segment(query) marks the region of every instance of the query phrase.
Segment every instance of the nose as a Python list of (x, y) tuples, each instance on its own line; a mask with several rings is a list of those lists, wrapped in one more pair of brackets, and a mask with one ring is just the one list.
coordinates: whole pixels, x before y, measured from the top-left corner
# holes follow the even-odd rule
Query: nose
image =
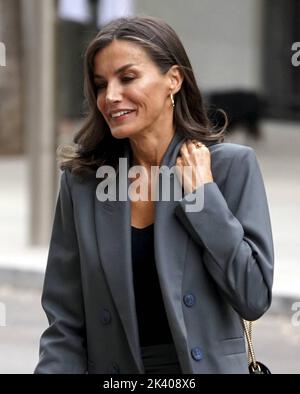
[(112, 83), (107, 86), (106, 95), (106, 103), (109, 104), (120, 102), (122, 98), (121, 91), (120, 87), (116, 84), (112, 84)]

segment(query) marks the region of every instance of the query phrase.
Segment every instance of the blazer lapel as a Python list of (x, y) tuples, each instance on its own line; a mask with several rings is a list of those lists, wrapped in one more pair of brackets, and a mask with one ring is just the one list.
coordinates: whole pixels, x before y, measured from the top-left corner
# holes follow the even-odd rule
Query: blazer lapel
[[(111, 292), (114, 301), (126, 334), (128, 342), (138, 369), (142, 374), (144, 370), (140, 353), (137, 319), (136, 315), (132, 271), (131, 246), (131, 216), (130, 201), (111, 201), (100, 202), (95, 195), (95, 216), (98, 247), (100, 258)], [(128, 173), (129, 153), (128, 147), (125, 151), (124, 156), (127, 160), (127, 169), (121, 168), (122, 176)], [(118, 200), (119, 182), (119, 171), (116, 178), (117, 188), (117, 200)]]
[[(163, 201), (160, 197), (156, 203), (155, 222), (155, 255), (156, 265), (166, 312), (167, 316), (179, 359), (182, 361), (181, 365), (186, 365), (190, 363), (186, 329), (182, 308), (180, 307), (182, 303), (182, 282), (184, 271), (184, 266), (189, 237), (186, 231), (178, 221), (174, 212), (178, 202), (172, 193), (176, 188), (182, 190), (181, 186), (176, 175), (170, 177), (170, 186), (171, 196), (170, 201)], [(176, 159), (182, 144), (185, 138), (178, 133), (176, 133), (164, 156), (163, 160), (161, 164), (170, 168), (176, 165)], [(160, 178), (160, 182), (163, 182), (163, 174)], [(173, 186), (176, 181), (177, 185)]]
[[(101, 261), (116, 307), (120, 316), (135, 362), (140, 373), (144, 372), (143, 364), (140, 353), (138, 327), (135, 305), (134, 290), (132, 271), (131, 242), (131, 207), (129, 199), (125, 201), (112, 201), (100, 202), (95, 195), (95, 214), (98, 248)], [(179, 358), (187, 358), (183, 362), (188, 363), (187, 338), (182, 309), (178, 307), (181, 303), (181, 289), (188, 238), (187, 233), (176, 219), (174, 210), (178, 202), (172, 200), (171, 194), (171, 201), (161, 201), (161, 195), (155, 203), (155, 261), (166, 311), (171, 331), (173, 335)], [(185, 137), (176, 132), (164, 156), (161, 164), (170, 168), (175, 165), (178, 154)], [(122, 168), (117, 175), (117, 197), (119, 189), (119, 178), (128, 175), (130, 154), (129, 143), (125, 150), (124, 156), (127, 160), (127, 169)], [(177, 176), (170, 177), (170, 189), (174, 191), (174, 182), (178, 182)], [(159, 179), (164, 181), (160, 174)]]

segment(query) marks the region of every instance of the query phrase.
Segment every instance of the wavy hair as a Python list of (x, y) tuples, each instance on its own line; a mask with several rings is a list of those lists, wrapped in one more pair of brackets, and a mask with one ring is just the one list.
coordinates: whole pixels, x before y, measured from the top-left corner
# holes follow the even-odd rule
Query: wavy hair
[(74, 137), (72, 146), (62, 146), (58, 148), (58, 153), (61, 169), (69, 168), (74, 173), (83, 176), (96, 171), (98, 167), (104, 164), (111, 165), (117, 170), (119, 158), (127, 139), (117, 139), (113, 137), (107, 124), (97, 106), (97, 90), (94, 83), (94, 61), (96, 54), (115, 40), (122, 40), (129, 41), (143, 48), (163, 75), (174, 65), (177, 65), (183, 76), (183, 82), (181, 88), (175, 95), (175, 106), (173, 118), (175, 129), (183, 134), (186, 138), (198, 140), (204, 143), (216, 143), (224, 141), (225, 131), (227, 124), (220, 130), (215, 130), (210, 121), (190, 62), (182, 43), (176, 33), (167, 23), (160, 19), (152, 17), (137, 17), (120, 18), (113, 21), (104, 26), (94, 39), (89, 44), (84, 55), (84, 92), (87, 108), (87, 112), (83, 125)]

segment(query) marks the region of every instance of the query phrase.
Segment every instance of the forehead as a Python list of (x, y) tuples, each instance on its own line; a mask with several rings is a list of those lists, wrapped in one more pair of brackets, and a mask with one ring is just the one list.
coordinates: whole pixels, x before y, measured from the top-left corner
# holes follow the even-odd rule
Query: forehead
[(98, 52), (95, 57), (94, 62), (94, 74), (102, 75), (113, 72), (121, 67), (126, 64), (143, 65), (150, 64), (154, 65), (145, 50), (137, 44), (128, 41), (122, 40), (115, 40), (103, 49)]

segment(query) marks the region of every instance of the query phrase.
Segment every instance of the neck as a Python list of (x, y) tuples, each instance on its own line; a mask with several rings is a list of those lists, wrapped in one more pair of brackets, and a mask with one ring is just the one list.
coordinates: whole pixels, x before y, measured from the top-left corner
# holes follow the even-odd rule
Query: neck
[(171, 128), (170, 127), (169, 131), (156, 133), (154, 132), (148, 132), (144, 134), (140, 134), (130, 139), (130, 143), (133, 155), (133, 161), (132, 165), (139, 165), (149, 169), (153, 166), (160, 166), (164, 155), (175, 133), (175, 129)]

